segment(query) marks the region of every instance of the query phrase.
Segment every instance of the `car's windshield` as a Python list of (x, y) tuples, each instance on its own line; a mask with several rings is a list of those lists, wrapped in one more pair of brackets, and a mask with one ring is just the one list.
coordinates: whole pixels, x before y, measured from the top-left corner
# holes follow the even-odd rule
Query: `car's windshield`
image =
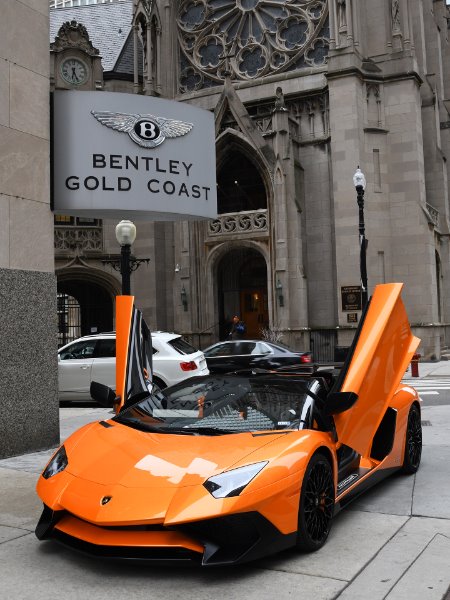
[(113, 419), (118, 422), (142, 430), (168, 433), (173, 432), (187, 434), (193, 433), (214, 434), (307, 428), (311, 426), (311, 416), (315, 395), (308, 390), (311, 386), (317, 389), (317, 381), (306, 379), (286, 379), (268, 375), (249, 377), (237, 375), (225, 375), (193, 378), (174, 386), (150, 395), (136, 404), (124, 410)]

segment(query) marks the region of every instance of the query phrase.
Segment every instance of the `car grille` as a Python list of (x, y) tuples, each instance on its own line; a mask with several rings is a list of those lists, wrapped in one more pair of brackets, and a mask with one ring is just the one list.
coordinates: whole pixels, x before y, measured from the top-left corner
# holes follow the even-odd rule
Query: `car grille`
[(201, 562), (201, 554), (184, 548), (174, 547), (146, 547), (124, 546), (113, 546), (99, 545), (81, 540), (56, 529), (55, 529), (51, 537), (64, 545), (80, 552), (102, 558), (131, 559), (136, 560), (166, 562), (178, 561)]

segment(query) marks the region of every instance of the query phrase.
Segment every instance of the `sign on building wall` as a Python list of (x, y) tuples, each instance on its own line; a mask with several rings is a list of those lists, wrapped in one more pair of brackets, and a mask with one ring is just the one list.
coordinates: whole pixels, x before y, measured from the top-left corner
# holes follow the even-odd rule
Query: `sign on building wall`
[(212, 113), (187, 104), (146, 96), (132, 94), (101, 92), (57, 91), (54, 96), (53, 170), (54, 174), (53, 199), (54, 211), (60, 214), (121, 218), (143, 218), (147, 220), (167, 220), (197, 218), (215, 218), (217, 213), (214, 117)]
[(341, 289), (342, 311), (351, 311), (351, 312), (362, 309), (361, 298), (361, 286), (342, 286)]

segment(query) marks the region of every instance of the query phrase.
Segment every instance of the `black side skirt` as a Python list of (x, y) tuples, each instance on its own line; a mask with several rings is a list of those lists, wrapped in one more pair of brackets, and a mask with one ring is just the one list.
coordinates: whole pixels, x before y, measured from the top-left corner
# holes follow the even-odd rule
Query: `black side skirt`
[[(399, 467), (390, 467), (392, 468), (380, 469), (368, 477), (354, 488), (340, 500), (335, 503), (334, 515), (336, 514), (356, 498), (381, 481), (395, 472), (399, 470)], [(357, 473), (358, 478), (364, 474)], [(350, 482), (354, 484), (354, 481)]]

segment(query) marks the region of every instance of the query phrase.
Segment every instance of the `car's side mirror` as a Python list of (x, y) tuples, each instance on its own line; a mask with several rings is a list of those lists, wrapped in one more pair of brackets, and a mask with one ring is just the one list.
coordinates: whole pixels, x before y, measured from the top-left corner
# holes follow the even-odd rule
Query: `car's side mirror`
[(113, 407), (116, 398), (116, 394), (112, 389), (105, 385), (94, 381), (92, 381), (90, 387), (90, 392), (91, 398), (102, 406), (107, 407)]
[(353, 392), (335, 392), (328, 395), (325, 401), (325, 406), (324, 408), (325, 414), (330, 415), (338, 414), (344, 412), (349, 409), (355, 404), (358, 399), (358, 395)]

